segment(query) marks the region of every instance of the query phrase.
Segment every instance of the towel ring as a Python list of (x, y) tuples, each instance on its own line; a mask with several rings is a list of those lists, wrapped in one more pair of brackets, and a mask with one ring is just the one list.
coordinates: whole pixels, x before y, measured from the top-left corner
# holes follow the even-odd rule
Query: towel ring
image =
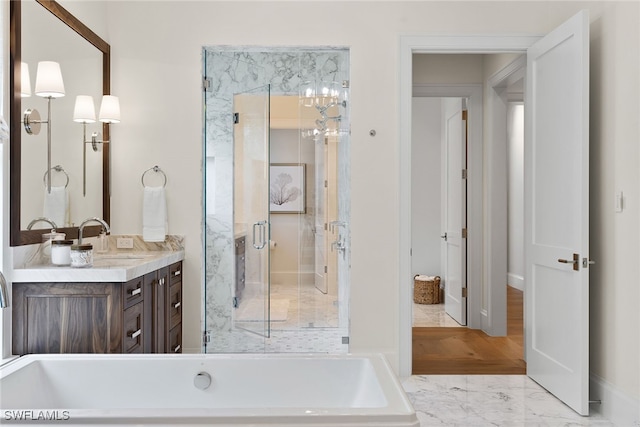
[(52, 170), (56, 171), (57, 172), (61, 172), (65, 174), (66, 178), (66, 182), (64, 187), (67, 188), (69, 183), (69, 176), (65, 170), (59, 165), (53, 166), (50, 170), (45, 172), (43, 176), (43, 182), (46, 189), (47, 185), (46, 178), (48, 173)]
[(146, 186), (144, 182), (144, 178), (147, 173), (152, 171), (157, 173), (161, 173), (163, 176), (164, 181), (163, 186), (163, 188), (166, 187), (167, 180), (167, 176), (166, 175), (159, 166), (155, 166), (151, 168), (150, 168), (143, 172), (141, 179), (141, 180), (143, 187), (147, 187)]

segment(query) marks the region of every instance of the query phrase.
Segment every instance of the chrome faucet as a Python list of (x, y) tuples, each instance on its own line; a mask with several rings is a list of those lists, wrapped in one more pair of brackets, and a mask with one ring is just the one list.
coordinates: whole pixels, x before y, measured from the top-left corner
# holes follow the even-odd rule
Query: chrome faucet
[(0, 308), (4, 308), (9, 307), (9, 299), (8, 290), (6, 282), (4, 275), (0, 271)]
[(84, 228), (87, 223), (93, 222), (97, 222), (102, 225), (103, 228), (106, 234), (110, 234), (110, 228), (108, 224), (103, 220), (99, 218), (95, 217), (91, 218), (89, 218), (85, 220), (81, 223), (79, 227), (78, 238), (78, 244), (82, 244), (83, 232)]
[(34, 225), (39, 222), (44, 222), (48, 223), (52, 226), (54, 230), (58, 228), (55, 222), (50, 219), (46, 217), (40, 217), (33, 220), (28, 224), (27, 229), (27, 230), (31, 230)]

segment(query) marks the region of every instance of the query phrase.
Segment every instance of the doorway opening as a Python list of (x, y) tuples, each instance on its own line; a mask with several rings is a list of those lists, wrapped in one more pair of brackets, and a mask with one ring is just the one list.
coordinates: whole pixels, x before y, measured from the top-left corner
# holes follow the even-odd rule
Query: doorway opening
[[(413, 303), (412, 330), (413, 374), (499, 373), (508, 374), (525, 373), (522, 324), (522, 272), (511, 267), (523, 267), (522, 250), (522, 144), (523, 138), (522, 115), (524, 61), (521, 54), (501, 55), (457, 54), (417, 54), (413, 56), (412, 145), (412, 192), (411, 275), (424, 274), (441, 276), (442, 293), (446, 303), (427, 305)], [(501, 157), (505, 163), (512, 157), (517, 161), (510, 161), (509, 177), (518, 177), (509, 188), (517, 197), (511, 197), (515, 208), (509, 207), (509, 218), (504, 217), (505, 239), (507, 222), (513, 238), (504, 256), (509, 258), (509, 277), (520, 277), (519, 289), (508, 287), (506, 259), (502, 277), (494, 271), (485, 272), (474, 267), (474, 260), (482, 264), (486, 247), (470, 244), (467, 252), (454, 252), (450, 241), (460, 223), (463, 234), (467, 231), (465, 205), (471, 205), (469, 234), (479, 236), (473, 218), (479, 208), (474, 203), (475, 191), (485, 191), (476, 183), (483, 166), (486, 174), (491, 177), (496, 165), (485, 159), (471, 159), (470, 168), (461, 165), (454, 153), (463, 152), (465, 165), (467, 153), (482, 153), (483, 139), (482, 125), (486, 126), (488, 135), (504, 134)], [(450, 106), (457, 103), (464, 105), (464, 121), (461, 132), (457, 132), (458, 123), (451, 124), (451, 118), (456, 117)], [(470, 136), (456, 143), (461, 145), (457, 152), (447, 148), (456, 134), (464, 134), (467, 121), (471, 125)], [(484, 289), (481, 281), (476, 280), (482, 273), (495, 275), (495, 284), (485, 279), (488, 289)], [(520, 102), (519, 109), (511, 108), (514, 101)], [(518, 151), (506, 146), (519, 143)], [(453, 230), (448, 224), (460, 216), (463, 221), (453, 221)], [(468, 198), (463, 196), (468, 184), (470, 190)], [(449, 98), (467, 93), (467, 98)], [(462, 281), (462, 294), (456, 281)], [(462, 328), (468, 319), (469, 330)], [(463, 274), (469, 266), (469, 277)], [(502, 326), (494, 320), (501, 317)], [(469, 88), (476, 85), (474, 94)]]

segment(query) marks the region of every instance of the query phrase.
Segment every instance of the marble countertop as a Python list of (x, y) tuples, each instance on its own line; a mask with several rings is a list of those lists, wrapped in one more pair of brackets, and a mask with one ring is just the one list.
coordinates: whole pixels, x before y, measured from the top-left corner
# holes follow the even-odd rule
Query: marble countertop
[(125, 282), (174, 263), (184, 259), (184, 250), (176, 250), (172, 251), (141, 251), (137, 252), (127, 251), (110, 252), (102, 254), (94, 252), (94, 260), (93, 267), (82, 268), (64, 267), (49, 265), (37, 265), (24, 268), (14, 268), (12, 277), (14, 282), (109, 282)]

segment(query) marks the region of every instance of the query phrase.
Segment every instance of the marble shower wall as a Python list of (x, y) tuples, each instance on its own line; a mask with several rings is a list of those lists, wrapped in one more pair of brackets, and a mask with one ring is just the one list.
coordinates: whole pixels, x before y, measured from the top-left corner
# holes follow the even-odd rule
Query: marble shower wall
[[(214, 46), (203, 48), (204, 73), (211, 82), (210, 90), (205, 95), (206, 112), (205, 121), (205, 134), (206, 178), (205, 192), (207, 211), (205, 215), (205, 245), (204, 326), (217, 341), (232, 333), (233, 327), (232, 319), (234, 270), (233, 187), (233, 127), (232, 116), (233, 94), (271, 84), (271, 95), (298, 95), (301, 83), (310, 80), (318, 80), (342, 82), (349, 79), (349, 49), (328, 47), (316, 48), (288, 47), (277, 48)], [(341, 138), (339, 173), (339, 218), (347, 223), (349, 218), (349, 172), (349, 136), (346, 132)], [(348, 255), (341, 264), (339, 273), (341, 309), (341, 324), (346, 326), (348, 319)], [(349, 129), (348, 108), (340, 108), (344, 118), (341, 124), (342, 129)], [(348, 226), (345, 231), (348, 236)]]

